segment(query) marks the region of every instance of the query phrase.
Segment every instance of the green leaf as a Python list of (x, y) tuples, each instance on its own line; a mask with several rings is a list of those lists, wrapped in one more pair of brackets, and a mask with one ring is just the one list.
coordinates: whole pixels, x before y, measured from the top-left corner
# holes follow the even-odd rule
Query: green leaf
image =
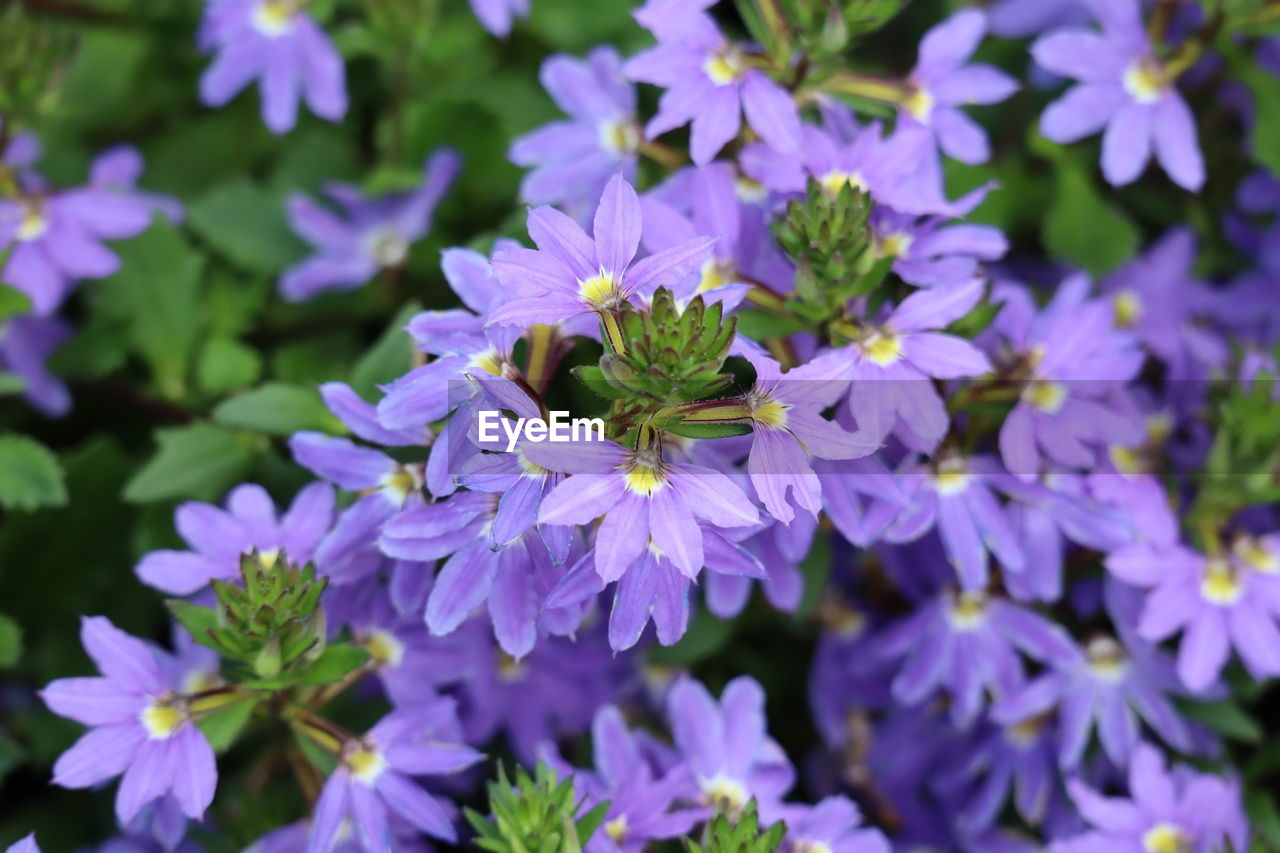
[(252, 271), (267, 274), (278, 273), (301, 257), (305, 248), (288, 226), (284, 209), (284, 195), (263, 190), (244, 179), (219, 185), (188, 206), (188, 217), (192, 228), (216, 249), (238, 265)]
[(1260, 725), (1235, 702), (1230, 700), (1222, 700), (1213, 702), (1184, 702), (1178, 704), (1185, 715), (1204, 724), (1217, 733), (1230, 739), (1252, 744), (1261, 743), (1264, 733)]
[(315, 662), (300, 674), (297, 679), (299, 683), (309, 685), (323, 685), (336, 682), (368, 661), (371, 657), (365, 649), (345, 644), (330, 644)]
[(733, 636), (733, 622), (721, 619), (705, 608), (699, 608), (688, 629), (678, 642), (673, 645), (653, 648), (649, 654), (649, 659), (652, 663), (673, 666), (689, 667), (712, 656), (724, 648)]
[(1254, 790), (1247, 795), (1245, 807), (1251, 824), (1255, 832), (1265, 844), (1262, 849), (1274, 851), (1280, 848), (1280, 812), (1275, 801), (1266, 791)]
[(125, 485), (124, 496), (126, 500), (137, 503), (186, 498), (214, 500), (243, 476), (251, 461), (257, 443), (252, 437), (210, 424), (199, 423), (190, 426), (157, 430), (158, 453)]
[(22, 655), (22, 632), (20, 627), (12, 618), (0, 613), (0, 668), (12, 667), (19, 661)]
[(248, 386), (258, 379), (262, 369), (261, 358), (254, 349), (236, 340), (228, 338), (213, 338), (206, 343), (197, 363), (197, 382), (200, 388), (207, 393), (217, 395)]
[(258, 701), (252, 699), (243, 699), (216, 711), (200, 719), (197, 724), (216, 753), (221, 753), (228, 749), (248, 721)]
[(788, 317), (779, 316), (760, 309), (749, 308), (736, 313), (739, 333), (754, 340), (765, 340), (784, 337), (807, 328), (801, 320)]
[[(30, 301), (26, 294), (8, 285), (0, 283), (0, 321), (12, 316), (30, 313)], [(6, 259), (4, 254), (0, 254), (0, 271), (4, 268), (3, 264)]]
[(1097, 275), (1115, 269), (1133, 256), (1139, 246), (1140, 236), (1134, 224), (1099, 194), (1089, 175), (1078, 167), (1064, 162), (1059, 164), (1058, 186), (1044, 223), (1042, 238), (1045, 247), (1053, 258)]
[(268, 383), (223, 402), (213, 411), (214, 420), (228, 426), (239, 427), (273, 435), (287, 436), (299, 431), (312, 430), (331, 432), (342, 431), (341, 423), (327, 410), (317, 390), (280, 383)]
[(374, 345), (360, 358), (352, 372), (350, 383), (355, 392), (367, 398), (375, 393), (379, 385), (388, 383), (407, 372), (412, 366), (414, 350), (412, 338), (405, 332), (405, 327), (411, 318), (422, 310), (421, 305), (414, 301), (403, 306), (386, 330)]
[(0, 371), (0, 395), (8, 395), (20, 393), (26, 389), (26, 381), (21, 377), (9, 372)]
[(104, 311), (111, 312), (128, 326), (131, 349), (146, 360), (152, 369), (161, 392), (172, 400), (185, 396), (187, 372), (203, 323), (199, 294), (203, 259), (191, 249), (184, 237), (168, 223), (158, 219), (145, 234), (115, 247), (121, 258), (121, 270), (102, 282), (100, 303)]
[(1280, 79), (1246, 61), (1238, 63), (1235, 68), (1253, 93), (1255, 109), (1250, 148), (1260, 163), (1267, 167), (1274, 173), (1280, 174)]
[(14, 434), (0, 435), (0, 506), (9, 509), (33, 510), (43, 507), (63, 506), (67, 500), (63, 472), (57, 459), (46, 447), (27, 437)]
[(212, 608), (200, 606), (186, 601), (175, 599), (170, 599), (166, 603), (172, 615), (188, 632), (196, 642), (207, 647), (217, 649), (217, 645), (210, 640), (209, 631), (216, 627), (218, 623), (217, 613)]

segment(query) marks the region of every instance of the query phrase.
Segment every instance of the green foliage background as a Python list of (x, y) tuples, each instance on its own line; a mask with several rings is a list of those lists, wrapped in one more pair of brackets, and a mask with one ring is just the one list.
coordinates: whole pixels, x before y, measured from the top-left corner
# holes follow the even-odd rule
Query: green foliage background
[[(437, 266), (440, 248), (454, 244), (488, 248), (495, 236), (523, 234), (518, 170), (504, 157), (511, 139), (559, 115), (537, 80), (540, 63), (556, 51), (577, 54), (607, 42), (627, 54), (649, 42), (630, 17), (631, 0), (533, 0), (533, 14), (505, 42), (483, 32), (463, 0), (315, 0), (309, 6), (346, 57), (352, 109), (339, 127), (304, 114), (294, 132), (275, 138), (261, 123), (257, 91), (245, 92), (224, 109), (206, 109), (197, 100), (197, 79), (206, 62), (194, 45), (202, 5), (195, 0), (7, 0), (27, 6), (27, 19), (67, 41), (65, 59), (33, 81), (31, 70), (4, 68), (0, 79), (21, 79), (48, 94), (28, 123), (45, 148), (38, 168), (55, 186), (77, 186), (97, 153), (118, 141), (137, 145), (147, 162), (141, 185), (182, 199), (188, 216), (180, 228), (158, 221), (141, 237), (117, 245), (122, 271), (104, 281), (83, 283), (66, 310), (78, 333), (53, 361), (54, 371), (70, 380), (75, 409), (65, 420), (46, 420), (9, 395), (0, 402), (0, 635), (0, 842), (36, 830), (47, 850), (65, 850), (102, 840), (114, 831), (109, 799), (49, 787), (49, 766), (80, 729), (45, 712), (32, 691), (55, 677), (89, 672), (76, 632), (79, 613), (104, 614), (131, 633), (163, 639), (168, 627), (161, 599), (136, 580), (131, 567), (147, 550), (180, 545), (172, 528), (172, 509), (184, 499), (217, 500), (238, 481), (259, 481), (283, 499), (308, 479), (289, 459), (282, 440), (299, 429), (342, 430), (314, 391), (322, 381), (347, 380), (365, 395), (408, 368), (412, 353), (400, 328), (415, 310), (454, 304)], [(1064, 149), (1027, 135), (1045, 95), (1029, 90), (1000, 107), (972, 111), (992, 130), (997, 158), (986, 168), (955, 167), (950, 179), (956, 193), (995, 177), (1002, 186), (973, 218), (1003, 226), (1016, 246), (1101, 273), (1114, 268), (1169, 225), (1190, 221), (1205, 239), (1204, 262), (1221, 274), (1232, 266), (1213, 211), (1226, 209), (1230, 199), (1213, 195), (1235, 185), (1240, 140), (1202, 128), (1216, 190), (1195, 198), (1162, 181), (1104, 193), (1096, 173), (1097, 142)], [(316, 193), (326, 180), (348, 180), (373, 193), (414, 185), (425, 153), (446, 143), (463, 154), (465, 170), (438, 210), (432, 235), (414, 246), (405, 270), (357, 291), (290, 306), (275, 296), (276, 276), (305, 253), (284, 220), (283, 203), (290, 192)], [(789, 663), (788, 648), (807, 659), (813, 621), (752, 611), (730, 625), (702, 613), (681, 645), (651, 655), (654, 664), (693, 665), (712, 686), (747, 671), (765, 683), (778, 738), (798, 756), (812, 738), (802, 673)], [(910, 68), (918, 35), (960, 3), (918, 0), (850, 59), (854, 67), (902, 72)], [(1256, 70), (1248, 79), (1263, 97), (1256, 139), (1267, 152), (1280, 151), (1280, 83)], [(254, 804), (239, 842), (296, 816), (300, 805), (284, 796)], [(805, 562), (809, 594), (801, 614), (811, 613), (821, 579), (850, 565), (852, 553), (819, 550)], [(1025, 44), (992, 40), (981, 56), (1025, 77)], [(1234, 705), (1219, 727), (1255, 743), (1262, 734)], [(21, 310), (21, 298), (0, 287), (0, 316)], [(1258, 755), (1263, 777), (1280, 764), (1275, 748)], [(223, 769), (231, 785), (244, 769)]]

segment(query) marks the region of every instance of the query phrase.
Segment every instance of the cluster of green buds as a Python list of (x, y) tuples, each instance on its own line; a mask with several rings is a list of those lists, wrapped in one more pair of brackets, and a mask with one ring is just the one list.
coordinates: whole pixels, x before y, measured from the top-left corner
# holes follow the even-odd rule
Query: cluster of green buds
[(735, 821), (722, 812), (704, 828), (702, 842), (688, 841), (689, 853), (772, 853), (780, 847), (787, 828), (783, 822), (776, 822), (763, 832), (760, 831), (756, 801), (752, 799)]
[(320, 600), (328, 579), (317, 579), (314, 566), (299, 567), (282, 554), (256, 551), (243, 556), (240, 563), (241, 584), (213, 581), (217, 604), (215, 609), (203, 608), (185, 602), (171, 601), (171, 610), (197, 640), (229, 659), (245, 664), (258, 679), (273, 679), (305, 671), (320, 658), (326, 648), (326, 623)]
[(486, 817), (471, 809), (466, 810), (466, 818), (476, 832), (475, 845), (493, 853), (579, 853), (600, 825), (611, 804), (607, 801), (599, 804), (580, 817), (575, 818), (583, 803), (576, 801), (572, 778), (557, 781), (556, 773), (540, 761), (532, 778), (524, 768), (517, 768), (514, 786), (500, 764), (497, 779), (487, 786), (492, 816)]
[(614, 320), (612, 332), (604, 336), (605, 350), (597, 366), (576, 367), (573, 374), (598, 395), (614, 401), (609, 421), (616, 437), (624, 435), (663, 412), (661, 428), (673, 426), (681, 419), (671, 413), (672, 408), (704, 399), (723, 392), (733, 381), (733, 376), (722, 371), (736, 333), (736, 318), (725, 318), (720, 303), (707, 304), (702, 296), (695, 296), (682, 308), (669, 290), (659, 289), (648, 308), (627, 308), (610, 319)]
[(848, 48), (852, 40), (880, 29), (905, 6), (908, 0), (738, 0), (739, 11), (754, 39), (762, 45), (770, 55), (789, 55), (798, 50), (808, 63), (836, 57)]
[[(7, 134), (15, 122), (25, 121), (46, 108), (56, 95), (61, 71), (72, 46), (72, 40), (66, 31), (27, 12), (22, 2), (10, 2), (0, 9), (0, 115), (4, 116)], [(0, 139), (0, 151), (5, 146)]]
[(893, 258), (880, 259), (869, 220), (871, 205), (869, 197), (844, 176), (834, 176), (824, 181), (810, 180), (806, 198), (791, 201), (784, 216), (773, 227), (780, 244), (797, 265), (796, 294), (799, 304), (787, 306), (803, 316), (818, 320), (838, 314), (848, 299), (869, 294), (884, 282)]

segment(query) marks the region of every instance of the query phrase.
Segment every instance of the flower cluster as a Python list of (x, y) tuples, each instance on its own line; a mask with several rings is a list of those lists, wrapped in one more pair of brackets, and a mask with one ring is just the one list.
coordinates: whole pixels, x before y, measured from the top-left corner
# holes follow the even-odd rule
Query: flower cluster
[[(1280, 182), (1263, 173), (1246, 180), (1227, 229), (1250, 269), (1231, 282), (1206, 279), (1192, 230), (1175, 226), (1128, 262), (1098, 276), (1010, 252), (1016, 241), (978, 212), (1001, 191), (981, 168), (999, 155), (980, 122), (987, 107), (1032, 94), (987, 58), (989, 32), (1033, 42), (998, 46), (1035, 60), (1038, 88), (1071, 86), (1046, 101), (1038, 140), (1070, 175), (1087, 173), (1072, 144), (1102, 131), (1101, 175), (1116, 187), (1139, 180), (1153, 155), (1180, 198), (1210, 183), (1186, 84), (1204, 71), (1223, 20), (1132, 0), (1005, 1), (959, 11), (925, 31), (913, 66), (899, 79), (853, 72), (821, 46), (870, 20), (869, 3), (833, 3), (812, 38), (796, 3), (758, 2), (750, 42), (725, 25), (715, 0), (647, 0), (633, 15), (655, 43), (626, 59), (610, 46), (546, 61), (541, 82), (566, 117), (524, 134), (508, 148), (530, 207), (521, 234), (445, 249), (439, 264), (457, 307), (418, 311), (404, 327), (414, 366), (366, 395), (338, 380), (318, 388), (332, 424), (288, 436), (291, 459), (314, 478), (281, 512), (263, 486), (238, 485), (220, 506), (192, 501), (177, 507), (174, 526), (188, 548), (151, 550), (135, 566), (138, 579), (168, 596), (179, 627), (172, 654), (87, 617), (81, 638), (101, 677), (56, 679), (40, 695), (51, 710), (90, 728), (54, 765), (55, 785), (86, 789), (120, 776), (115, 813), (125, 833), (212, 820), (216, 759), (251, 721), (293, 739), (259, 769), (266, 778), (291, 762), (307, 811), (256, 841), (253, 851), (418, 851), (425, 837), (455, 844), (486, 753), (547, 765), (575, 792), (565, 826), (601, 810), (584, 850), (637, 852), (752, 810), (764, 824), (784, 823), (787, 851), (869, 853), (903, 850), (1184, 853), (1246, 848), (1245, 794), (1211, 714), (1242, 688), (1280, 675), (1280, 518), (1277, 514), (1277, 226)], [(13, 245), (3, 277), (31, 297), (32, 311), (4, 325), (0, 363), (27, 380), (32, 401), (54, 412), (68, 403), (41, 361), (67, 332), (52, 316), (76, 280), (110, 275), (117, 259), (100, 241), (136, 235), (168, 201), (134, 191), (140, 160), (122, 149), (100, 158), (85, 189), (53, 191), (31, 170), (27, 144), (7, 149), (16, 193), (0, 201), (0, 247)], [(200, 84), (205, 103), (221, 105), (257, 76), (269, 129), (292, 129), (299, 99), (331, 122), (346, 113), (343, 62), (301, 1), (210, 0), (199, 41), (217, 55)], [(403, 267), (462, 165), (451, 149), (427, 157), (418, 188), (372, 198), (351, 185), (327, 186), (335, 211), (295, 194), (286, 215), (315, 253), (282, 273), (277, 289), (290, 302), (360, 286)], [(808, 703), (820, 738), (807, 744), (798, 718), (767, 733), (764, 688), (727, 649), (752, 627), (805, 637), (814, 655), (782, 665), (808, 671)], [(599, 432), (561, 442), (527, 428), (568, 404), (599, 420)], [(486, 30), (505, 37), (529, 3), (471, 0)], [(719, 699), (687, 671), (721, 651), (704, 678), (725, 685)], [(656, 113), (643, 117), (636, 84), (658, 87)], [(594, 766), (569, 759), (589, 730)], [(501, 422), (509, 443), (484, 438), (489, 415)], [(796, 696), (767, 697), (797, 715)], [(955, 173), (980, 176), (957, 195)]]

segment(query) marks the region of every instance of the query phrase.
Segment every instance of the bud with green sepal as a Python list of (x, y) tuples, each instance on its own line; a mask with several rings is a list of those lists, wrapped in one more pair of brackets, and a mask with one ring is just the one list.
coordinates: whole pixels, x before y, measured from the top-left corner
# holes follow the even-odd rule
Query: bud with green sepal
[(756, 802), (753, 798), (735, 820), (722, 812), (705, 827), (701, 843), (687, 840), (688, 853), (772, 853), (780, 848), (786, 829), (784, 822), (776, 822), (761, 834)]
[(609, 422), (618, 434), (665, 408), (702, 400), (724, 391), (734, 381), (732, 376), (722, 372), (736, 333), (736, 318), (724, 318), (721, 304), (708, 304), (698, 295), (681, 307), (669, 289), (659, 289), (648, 308), (627, 308), (616, 316), (617, 343), (605, 336), (605, 352), (598, 365), (576, 368), (573, 374), (593, 391), (615, 401)]
[(326, 650), (326, 630), (324, 612), (320, 599), (328, 579), (317, 579), (313, 565), (300, 567), (290, 562), (284, 554), (251, 552), (241, 558), (241, 585), (214, 580), (213, 586), (217, 600), (216, 609), (203, 608), (186, 602), (170, 602), (171, 611), (198, 641), (232, 660), (245, 664), (257, 679), (274, 679), (306, 671)]
[(498, 779), (488, 784), (491, 817), (486, 817), (471, 809), (466, 810), (466, 818), (476, 832), (475, 845), (493, 853), (579, 853), (599, 826), (610, 806), (610, 801), (601, 802), (579, 818), (582, 802), (576, 801), (572, 777), (558, 781), (555, 772), (540, 761), (532, 778), (524, 768), (517, 768), (514, 786), (509, 780), (503, 767), (498, 767)]

